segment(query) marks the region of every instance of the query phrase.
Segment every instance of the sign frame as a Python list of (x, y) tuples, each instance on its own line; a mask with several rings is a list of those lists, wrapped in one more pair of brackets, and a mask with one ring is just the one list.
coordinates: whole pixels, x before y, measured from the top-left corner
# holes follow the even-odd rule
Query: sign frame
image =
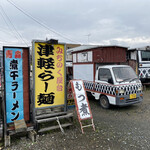
[[(55, 43), (49, 43), (48, 41), (40, 40), (32, 40), (32, 78), (33, 86), (32, 84), (33, 88), (32, 96), (33, 102), (33, 113), (34, 123), (35, 121), (36, 111), (39, 110), (43, 110), (48, 108), (52, 108), (63, 107), (64, 109), (63, 113), (64, 112), (68, 111), (67, 110), (67, 98), (66, 91), (67, 93), (66, 84), (66, 62), (65, 64), (66, 58), (66, 44), (64, 43), (60, 43), (58, 42), (57, 44)], [(42, 43), (54, 45), (59, 45), (63, 45), (64, 47), (64, 63), (63, 61), (64, 65), (64, 75), (63, 73), (64, 77), (64, 103), (63, 105), (59, 105), (49, 106), (36, 108), (35, 105), (35, 68), (36, 70), (35, 65), (35, 44), (37, 43)]]

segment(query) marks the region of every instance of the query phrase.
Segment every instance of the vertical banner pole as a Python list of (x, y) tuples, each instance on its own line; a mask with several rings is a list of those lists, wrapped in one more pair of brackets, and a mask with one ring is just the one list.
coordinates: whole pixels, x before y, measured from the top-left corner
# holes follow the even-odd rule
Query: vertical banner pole
[(6, 117), (6, 110), (5, 97), (6, 99), (5, 92), (6, 94), (5, 88), (6, 90), (5, 86), (4, 81), (5, 83), (5, 64), (4, 66), (5, 62), (5, 56), (4, 47), (3, 50), (3, 67), (4, 65), (3, 70), (4, 75), (2, 81), (3, 81), (2, 88), (3, 86), (2, 91), (3, 89), (2, 96), (3, 96), (2, 99), (3, 115), (4, 127), (3, 129), (4, 133), (3, 131), (4, 137), (4, 141), (5, 143), (5, 138), (7, 135), (7, 130)]
[(35, 42), (33, 39), (32, 44), (32, 103), (33, 117), (32, 115), (33, 119), (34, 125), (36, 124), (35, 119), (36, 114), (35, 109)]
[(65, 102), (65, 106), (64, 111), (67, 111), (67, 93), (66, 95), (67, 91), (67, 87), (66, 84), (67, 86), (66, 77), (66, 43), (64, 46), (64, 89), (65, 87), (64, 91), (65, 89), (64, 93), (65, 92), (64, 96)]

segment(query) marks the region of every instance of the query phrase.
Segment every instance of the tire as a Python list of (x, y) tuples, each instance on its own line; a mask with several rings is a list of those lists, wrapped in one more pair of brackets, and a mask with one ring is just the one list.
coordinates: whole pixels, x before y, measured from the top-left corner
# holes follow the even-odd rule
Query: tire
[(105, 96), (101, 96), (100, 99), (100, 104), (102, 108), (106, 109), (110, 108), (110, 105), (107, 97)]
[(87, 94), (88, 99), (90, 100), (94, 100), (96, 98), (90, 93), (92, 92), (86, 92)]

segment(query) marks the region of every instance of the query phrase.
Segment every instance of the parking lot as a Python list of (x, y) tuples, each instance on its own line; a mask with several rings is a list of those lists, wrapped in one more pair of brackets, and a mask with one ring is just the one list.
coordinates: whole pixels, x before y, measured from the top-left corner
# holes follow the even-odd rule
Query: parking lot
[(59, 130), (49, 132), (38, 136), (37, 141), (34, 143), (24, 137), (14, 139), (13, 137), (11, 147), (5, 149), (43, 149), (60, 150), (64, 149), (69, 150), (76, 150), (81, 149), (89, 150), (93, 149), (116, 150), (131, 150), (129, 149), (136, 150), (142, 150), (140, 149), (146, 150), (150, 149), (150, 88), (146, 88), (148, 89), (144, 91), (144, 99), (142, 103), (130, 106), (120, 108), (114, 106), (107, 110), (103, 109), (99, 106), (99, 102), (94, 100), (89, 100), (94, 120), (96, 129), (95, 133), (91, 127), (85, 129), (85, 134), (82, 134), (81, 131), (80, 126), (77, 119), (76, 111), (73, 110), (75, 109), (69, 110), (74, 112), (74, 125), (69, 129), (65, 129), (65, 135)]

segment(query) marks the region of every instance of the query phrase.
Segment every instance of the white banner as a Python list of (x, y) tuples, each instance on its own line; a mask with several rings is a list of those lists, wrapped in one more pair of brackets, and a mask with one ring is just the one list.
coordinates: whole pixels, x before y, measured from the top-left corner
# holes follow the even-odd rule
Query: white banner
[(72, 80), (74, 91), (76, 93), (74, 93), (76, 101), (77, 109), (79, 117), (81, 120), (89, 118), (92, 118), (92, 116), (89, 105), (88, 101), (84, 87), (83, 82), (82, 80), (74, 80), (73, 82)]

